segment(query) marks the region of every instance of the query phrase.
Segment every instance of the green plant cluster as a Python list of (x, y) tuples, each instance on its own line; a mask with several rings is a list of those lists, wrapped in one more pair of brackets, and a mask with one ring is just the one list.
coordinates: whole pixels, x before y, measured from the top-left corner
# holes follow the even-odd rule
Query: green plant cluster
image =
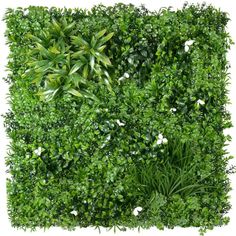
[(6, 132), (11, 139), (10, 150), (6, 160), (10, 177), (7, 182), (8, 202), (8, 210), (11, 222), (14, 227), (27, 228), (58, 226), (69, 229), (92, 226), (117, 227), (123, 230), (136, 227), (147, 228), (154, 226), (160, 229), (178, 226), (185, 227), (195, 226), (200, 227), (201, 231), (226, 224), (230, 221), (226, 215), (230, 208), (229, 196), (230, 186), (228, 174), (232, 172), (227, 163), (231, 157), (225, 149), (230, 137), (224, 135), (223, 130), (232, 126), (229, 114), (225, 107), (227, 103), (228, 65), (226, 54), (232, 42), (226, 30), (228, 15), (211, 6), (199, 5), (184, 5), (183, 9), (175, 11), (170, 8), (164, 8), (154, 12), (147, 10), (144, 6), (136, 7), (132, 5), (117, 4), (108, 8), (102, 5), (95, 6), (90, 10), (35, 7), (8, 9), (5, 16), (7, 27), (6, 35), (10, 50), (8, 66), (10, 72), (6, 80), (10, 85), (9, 101), (12, 109), (5, 115)]

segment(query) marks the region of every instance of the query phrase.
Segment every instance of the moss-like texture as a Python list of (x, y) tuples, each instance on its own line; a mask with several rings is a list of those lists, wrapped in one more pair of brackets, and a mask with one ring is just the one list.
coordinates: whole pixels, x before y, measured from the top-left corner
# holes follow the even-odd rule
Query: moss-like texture
[(180, 226), (184, 227), (195, 226), (203, 230), (228, 223), (228, 218), (224, 216), (230, 208), (228, 193), (230, 189), (227, 165), (230, 158), (225, 150), (225, 142), (231, 138), (224, 135), (223, 130), (231, 126), (230, 116), (225, 107), (228, 101), (226, 85), (228, 81), (226, 53), (230, 46), (231, 40), (225, 28), (229, 19), (226, 13), (220, 11), (211, 6), (189, 5), (180, 10), (162, 9), (158, 12), (151, 12), (143, 7), (138, 8), (131, 5), (118, 4), (112, 7), (95, 6), (91, 11), (37, 7), (8, 9), (5, 18), (7, 29), (6, 33), (10, 50), (8, 66), (11, 72), (6, 80), (10, 85), (10, 99), (11, 109), (5, 116), (6, 129), (11, 141), (10, 151), (5, 161), (12, 176), (7, 183), (9, 215), (13, 226), (23, 228), (59, 226), (70, 229), (76, 226), (103, 226), (107, 227), (118, 226), (130, 228), (137, 227), (149, 228), (154, 225), (158, 228)]

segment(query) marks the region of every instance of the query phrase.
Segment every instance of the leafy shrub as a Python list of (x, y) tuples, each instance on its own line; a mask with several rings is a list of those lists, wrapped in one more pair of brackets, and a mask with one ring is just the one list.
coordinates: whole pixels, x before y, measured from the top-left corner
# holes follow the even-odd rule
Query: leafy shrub
[(220, 11), (211, 6), (197, 5), (184, 6), (182, 10), (162, 9), (158, 12), (151, 12), (142, 6), (138, 8), (132, 5), (117, 4), (113, 7), (95, 6), (89, 11), (78, 9), (63, 9), (39, 7), (8, 9), (5, 18), (7, 29), (6, 33), (10, 50), (8, 67), (11, 72), (5, 80), (10, 84), (10, 98), (11, 110), (5, 116), (5, 126), (11, 140), (10, 151), (6, 159), (8, 170), (12, 177), (7, 180), (8, 204), (9, 215), (13, 226), (23, 228), (59, 226), (69, 229), (76, 227), (96, 226), (133, 228), (138, 227), (148, 228), (155, 226), (159, 228), (179, 226), (185, 227), (198, 226), (202, 232), (215, 226), (224, 225), (229, 221), (226, 215), (230, 208), (228, 193), (230, 189), (227, 164), (230, 158), (225, 149), (226, 143), (231, 137), (223, 135), (223, 130), (232, 126), (230, 116), (225, 107), (228, 101), (226, 85), (228, 81), (226, 53), (232, 42), (225, 28), (229, 19), (226, 13)]

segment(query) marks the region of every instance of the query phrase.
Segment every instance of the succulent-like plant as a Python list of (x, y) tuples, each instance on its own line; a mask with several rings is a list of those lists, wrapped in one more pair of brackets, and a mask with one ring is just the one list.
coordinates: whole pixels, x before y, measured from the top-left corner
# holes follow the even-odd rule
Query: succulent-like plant
[(85, 40), (80, 36), (71, 36), (72, 40), (72, 44), (79, 50), (74, 53), (70, 56), (74, 59), (76, 59), (75, 63), (71, 70), (72, 75), (74, 72), (81, 71), (82, 73), (82, 77), (85, 79), (92, 79), (94, 76), (100, 79), (104, 79), (104, 81), (110, 91), (112, 92), (111, 84), (111, 79), (109, 74), (106, 68), (111, 66), (111, 62), (109, 58), (105, 55), (104, 50), (106, 47), (105, 43), (112, 38), (114, 33), (109, 33), (108, 35), (104, 36), (106, 32), (106, 28), (93, 36), (92, 37), (90, 42)]
[(64, 20), (60, 22), (53, 20), (49, 25), (47, 29), (42, 31), (40, 36), (29, 35), (29, 37), (34, 43), (34, 47), (30, 53), (30, 62), (28, 64), (30, 68), (26, 75), (32, 78), (32, 82), (36, 84), (39, 89), (38, 94), (42, 100), (49, 101), (59, 94), (68, 93), (78, 97), (85, 97), (95, 99), (97, 99), (95, 95), (88, 91), (88, 80), (96, 78), (103, 79), (108, 88), (112, 93), (111, 83), (111, 79), (107, 70), (107, 66), (111, 66), (111, 62), (104, 52), (106, 45), (103, 45), (113, 36), (113, 32), (105, 36), (106, 31), (105, 29), (92, 36), (91, 41), (89, 43), (83, 39), (80, 35), (74, 36), (76, 32), (74, 23), (69, 24)]

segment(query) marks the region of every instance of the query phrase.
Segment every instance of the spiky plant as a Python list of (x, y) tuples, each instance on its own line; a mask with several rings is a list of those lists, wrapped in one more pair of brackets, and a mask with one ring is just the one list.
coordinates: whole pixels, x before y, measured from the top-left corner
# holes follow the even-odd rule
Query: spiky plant
[(80, 35), (74, 36), (78, 32), (75, 28), (75, 23), (69, 23), (64, 20), (60, 21), (52, 20), (47, 29), (41, 31), (40, 36), (28, 35), (29, 39), (33, 40), (33, 47), (30, 53), (29, 69), (25, 75), (27, 77), (31, 79), (32, 83), (36, 84), (38, 90), (38, 94), (42, 100), (49, 101), (59, 94), (68, 93), (78, 97), (83, 97), (90, 98), (97, 100), (96, 96), (91, 93), (88, 89), (89, 79), (104, 78), (104, 81), (108, 89), (112, 92), (110, 77), (106, 68), (111, 65), (109, 58), (105, 55), (104, 50), (106, 46), (103, 44), (113, 37), (113, 32), (105, 36), (106, 31), (105, 29), (92, 36), (90, 43), (86, 42)]
[(157, 160), (146, 163), (138, 164), (133, 165), (130, 169), (128, 176), (135, 187), (134, 188), (135, 194), (140, 196), (144, 199), (148, 196), (159, 194), (164, 196), (169, 197), (175, 194), (178, 194), (184, 197), (204, 192), (213, 186), (208, 186), (205, 180), (208, 177), (200, 178), (196, 175), (198, 166), (194, 159), (197, 151), (196, 146), (193, 142), (181, 142), (177, 140), (170, 140), (166, 146), (162, 155)]

